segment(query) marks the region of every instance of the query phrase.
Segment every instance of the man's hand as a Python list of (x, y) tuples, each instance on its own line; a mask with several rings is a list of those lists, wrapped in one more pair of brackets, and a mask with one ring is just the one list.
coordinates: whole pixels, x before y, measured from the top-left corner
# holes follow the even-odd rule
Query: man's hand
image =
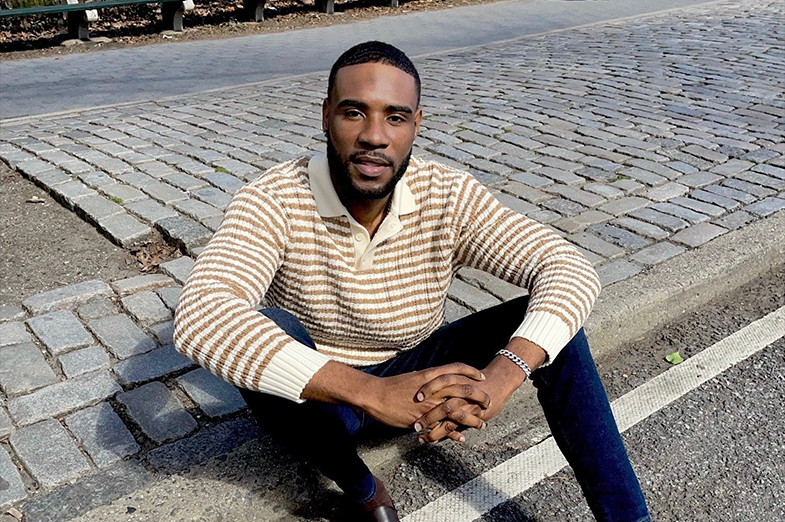
[(361, 408), (377, 420), (393, 427), (413, 427), (419, 431), (423, 427), (414, 423), (427, 412), (437, 410), (442, 413), (440, 419), (452, 419), (466, 426), (481, 428), (485, 422), (474, 413), (463, 410), (458, 406), (471, 405), (476, 407), (478, 411), (483, 411), (491, 407), (491, 398), (480, 385), (484, 382), (485, 377), (479, 370), (462, 363), (454, 363), (444, 366), (378, 379), (368, 390), (367, 400)]
[[(483, 371), (486, 380), (476, 385), (491, 398), (490, 408), (483, 409), (459, 398), (449, 400), (459, 411), (447, 417), (441, 408), (435, 408), (416, 421), (415, 427), (422, 427), (424, 431), (420, 438), (421, 442), (437, 442), (445, 438), (450, 438), (457, 442), (462, 442), (466, 439), (461, 432), (465, 427), (477, 427), (460, 422), (460, 411), (471, 417), (478, 417), (483, 420), (482, 426), (500, 413), (509, 399), (525, 380), (525, 373), (506, 357), (496, 356)], [(528, 361), (531, 368), (536, 369), (546, 360), (546, 354), (541, 348), (527, 340), (514, 337), (506, 347)], [(427, 399), (433, 392), (428, 384), (421, 391)]]

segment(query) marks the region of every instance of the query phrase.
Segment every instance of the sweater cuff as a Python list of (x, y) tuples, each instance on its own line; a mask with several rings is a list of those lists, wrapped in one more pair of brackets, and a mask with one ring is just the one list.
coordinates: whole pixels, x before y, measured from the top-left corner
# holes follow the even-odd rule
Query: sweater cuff
[(301, 393), (313, 376), (317, 372), (331, 359), (325, 355), (293, 339), (274, 355), (263, 372), (260, 379), (259, 391), (294, 401), (299, 404), (305, 401), (300, 398)]
[(546, 360), (542, 366), (546, 366), (551, 363), (571, 338), (570, 328), (566, 325), (562, 319), (548, 312), (538, 311), (526, 313), (522, 324), (510, 338), (521, 337), (535, 344), (541, 348), (546, 352), (547, 356)]

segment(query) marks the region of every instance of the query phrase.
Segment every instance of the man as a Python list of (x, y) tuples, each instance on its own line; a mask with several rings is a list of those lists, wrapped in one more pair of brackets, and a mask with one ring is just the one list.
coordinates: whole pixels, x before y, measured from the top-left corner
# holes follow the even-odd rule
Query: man
[[(346, 51), (333, 66), (322, 113), (328, 153), (277, 165), (235, 194), (224, 221), (198, 260), (183, 291), (175, 320), (175, 346), (183, 353), (239, 388), (259, 423), (292, 452), (309, 461), (340, 486), (357, 508), (354, 520), (399, 521), (390, 495), (357, 454), (353, 437), (364, 428), (381, 425), (418, 431), (421, 442), (464, 441), (462, 429), (482, 428), (500, 412), (512, 394), (530, 375), (555, 438), (571, 465), (597, 519), (604, 522), (638, 522), (650, 520), (635, 474), (629, 463), (581, 327), (600, 289), (596, 273), (582, 255), (549, 229), (500, 205), (479, 182), (466, 173), (410, 156), (422, 117), (419, 75), (410, 60), (397, 48), (378, 42), (366, 42)], [(463, 265), (479, 268), (528, 289), (530, 295), (472, 315), (440, 329), (451, 276)], [(270, 308), (256, 311), (263, 297)]]

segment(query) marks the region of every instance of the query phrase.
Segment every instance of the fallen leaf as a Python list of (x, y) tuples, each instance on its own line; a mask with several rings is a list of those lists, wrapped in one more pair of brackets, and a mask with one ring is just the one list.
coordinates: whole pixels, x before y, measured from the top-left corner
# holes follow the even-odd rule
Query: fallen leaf
[(679, 352), (680, 351), (677, 351), (665, 356), (665, 360), (674, 365), (679, 364), (684, 361)]

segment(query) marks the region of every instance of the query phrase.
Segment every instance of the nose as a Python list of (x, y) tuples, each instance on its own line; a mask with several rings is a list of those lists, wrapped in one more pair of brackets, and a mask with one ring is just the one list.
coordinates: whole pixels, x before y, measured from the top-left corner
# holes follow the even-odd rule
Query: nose
[(363, 126), (358, 138), (359, 145), (365, 149), (373, 150), (386, 148), (389, 144), (389, 138), (386, 131), (386, 127), (385, 118), (374, 115), (371, 115), (365, 118)]

